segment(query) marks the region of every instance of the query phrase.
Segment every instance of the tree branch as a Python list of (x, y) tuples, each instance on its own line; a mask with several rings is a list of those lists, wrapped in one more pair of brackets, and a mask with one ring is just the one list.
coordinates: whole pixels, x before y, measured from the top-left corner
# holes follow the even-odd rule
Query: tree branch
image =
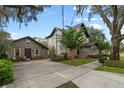
[(124, 34), (122, 34), (119, 39), (121, 42), (124, 38)]
[(118, 23), (118, 27), (117, 30), (120, 31), (124, 24), (124, 16), (121, 18), (120, 19)]
[[(100, 6), (95, 6), (98, 11), (100, 15), (103, 19), (104, 21), (107, 25), (109, 29), (111, 28), (111, 24), (110, 26), (111, 23), (107, 16), (105, 15), (103, 10), (102, 10)], [(112, 30), (110, 30), (110, 31), (111, 31)]]

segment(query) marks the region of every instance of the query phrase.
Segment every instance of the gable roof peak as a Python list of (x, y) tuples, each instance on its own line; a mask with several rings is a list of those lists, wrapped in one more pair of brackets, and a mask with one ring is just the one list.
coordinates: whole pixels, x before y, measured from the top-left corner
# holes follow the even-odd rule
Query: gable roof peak
[(25, 36), (25, 37), (14, 40), (13, 42), (17, 42), (17, 41), (25, 39), (29, 39), (38, 44), (41, 46), (42, 46), (47, 49), (49, 49), (41, 43), (37, 42), (36, 40), (29, 36)]

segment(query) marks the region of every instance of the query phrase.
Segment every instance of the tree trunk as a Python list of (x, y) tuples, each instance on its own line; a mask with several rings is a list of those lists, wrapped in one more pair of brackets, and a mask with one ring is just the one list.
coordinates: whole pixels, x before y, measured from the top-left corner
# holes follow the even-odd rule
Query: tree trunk
[(68, 59), (72, 59), (71, 60), (75, 59), (75, 58), (77, 54), (77, 50), (75, 49), (69, 49), (68, 54)]
[(119, 52), (120, 48), (120, 40), (118, 39), (119, 38), (113, 35), (111, 39), (112, 47), (111, 48), (111, 52), (110, 59), (113, 60), (119, 60), (120, 58)]

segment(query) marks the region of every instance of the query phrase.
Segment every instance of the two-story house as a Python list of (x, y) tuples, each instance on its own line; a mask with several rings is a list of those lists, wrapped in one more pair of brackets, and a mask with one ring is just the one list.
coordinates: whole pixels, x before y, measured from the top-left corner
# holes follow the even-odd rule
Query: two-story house
[(63, 30), (59, 28), (55, 27), (52, 31), (50, 35), (46, 37), (47, 41), (47, 44), (49, 48), (49, 50), (54, 48), (56, 54), (59, 55), (65, 52), (65, 50), (59, 41), (59, 37), (61, 37), (63, 32)]
[[(55, 53), (58, 55), (63, 54), (61, 53), (65, 53), (66, 49), (60, 44), (62, 43), (60, 43), (58, 38), (61, 36), (62, 36), (63, 30), (59, 28), (55, 27), (52, 31), (50, 35), (46, 37), (49, 49), (50, 48), (54, 48), (55, 49)], [(81, 23), (79, 24), (72, 26), (72, 28), (76, 29), (78, 32), (82, 26), (83, 27), (85, 28), (85, 25), (83, 23)], [(88, 40), (89, 37), (89, 35), (86, 29), (84, 32), (84, 38), (86, 39), (84, 43), (88, 44), (89, 42), (89, 38)], [(89, 51), (89, 48), (91, 48), (86, 46), (85, 49), (88, 48), (87, 50)]]

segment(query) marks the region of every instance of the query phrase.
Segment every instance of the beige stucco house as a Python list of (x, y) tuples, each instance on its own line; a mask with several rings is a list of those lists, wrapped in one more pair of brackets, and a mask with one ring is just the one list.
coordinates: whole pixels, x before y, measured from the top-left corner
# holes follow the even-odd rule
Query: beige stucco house
[(24, 59), (22, 60), (26, 59), (24, 60), (29, 59), (27, 60), (34, 59), (39, 59), (46, 58), (47, 57), (48, 49), (47, 47), (38, 42), (32, 38), (28, 36), (26, 37), (15, 40), (12, 42), (12, 46), (9, 50), (8, 52), (8, 56), (14, 60), (21, 60)]
[[(63, 53), (67, 52), (67, 49), (64, 48), (59, 41), (58, 38), (62, 36), (63, 30), (59, 28), (55, 27), (52, 31), (50, 35), (46, 37), (47, 41), (47, 42), (49, 49), (54, 48), (55, 49), (55, 53), (58, 55), (62, 54)], [(97, 54), (98, 49), (96, 48), (96, 44), (94, 43), (89, 42), (89, 38), (90, 36), (87, 30), (85, 30), (83, 36), (84, 34), (85, 42), (83, 42), (87, 45), (83, 45), (85, 46), (81, 49), (80, 48), (80, 53), (82, 56), (86, 55), (90, 55)], [(81, 24), (78, 24), (71, 27), (77, 30), (77, 31), (80, 30), (81, 27), (84, 27), (85, 29), (85, 27), (84, 23), (79, 23)]]
[(59, 41), (59, 37), (61, 37), (63, 32), (63, 30), (59, 28), (55, 27), (52, 31), (50, 35), (46, 37), (47, 41), (47, 46), (48, 44), (49, 49), (53, 49), (54, 48), (56, 54), (59, 55), (65, 52), (65, 49), (64, 48)]

